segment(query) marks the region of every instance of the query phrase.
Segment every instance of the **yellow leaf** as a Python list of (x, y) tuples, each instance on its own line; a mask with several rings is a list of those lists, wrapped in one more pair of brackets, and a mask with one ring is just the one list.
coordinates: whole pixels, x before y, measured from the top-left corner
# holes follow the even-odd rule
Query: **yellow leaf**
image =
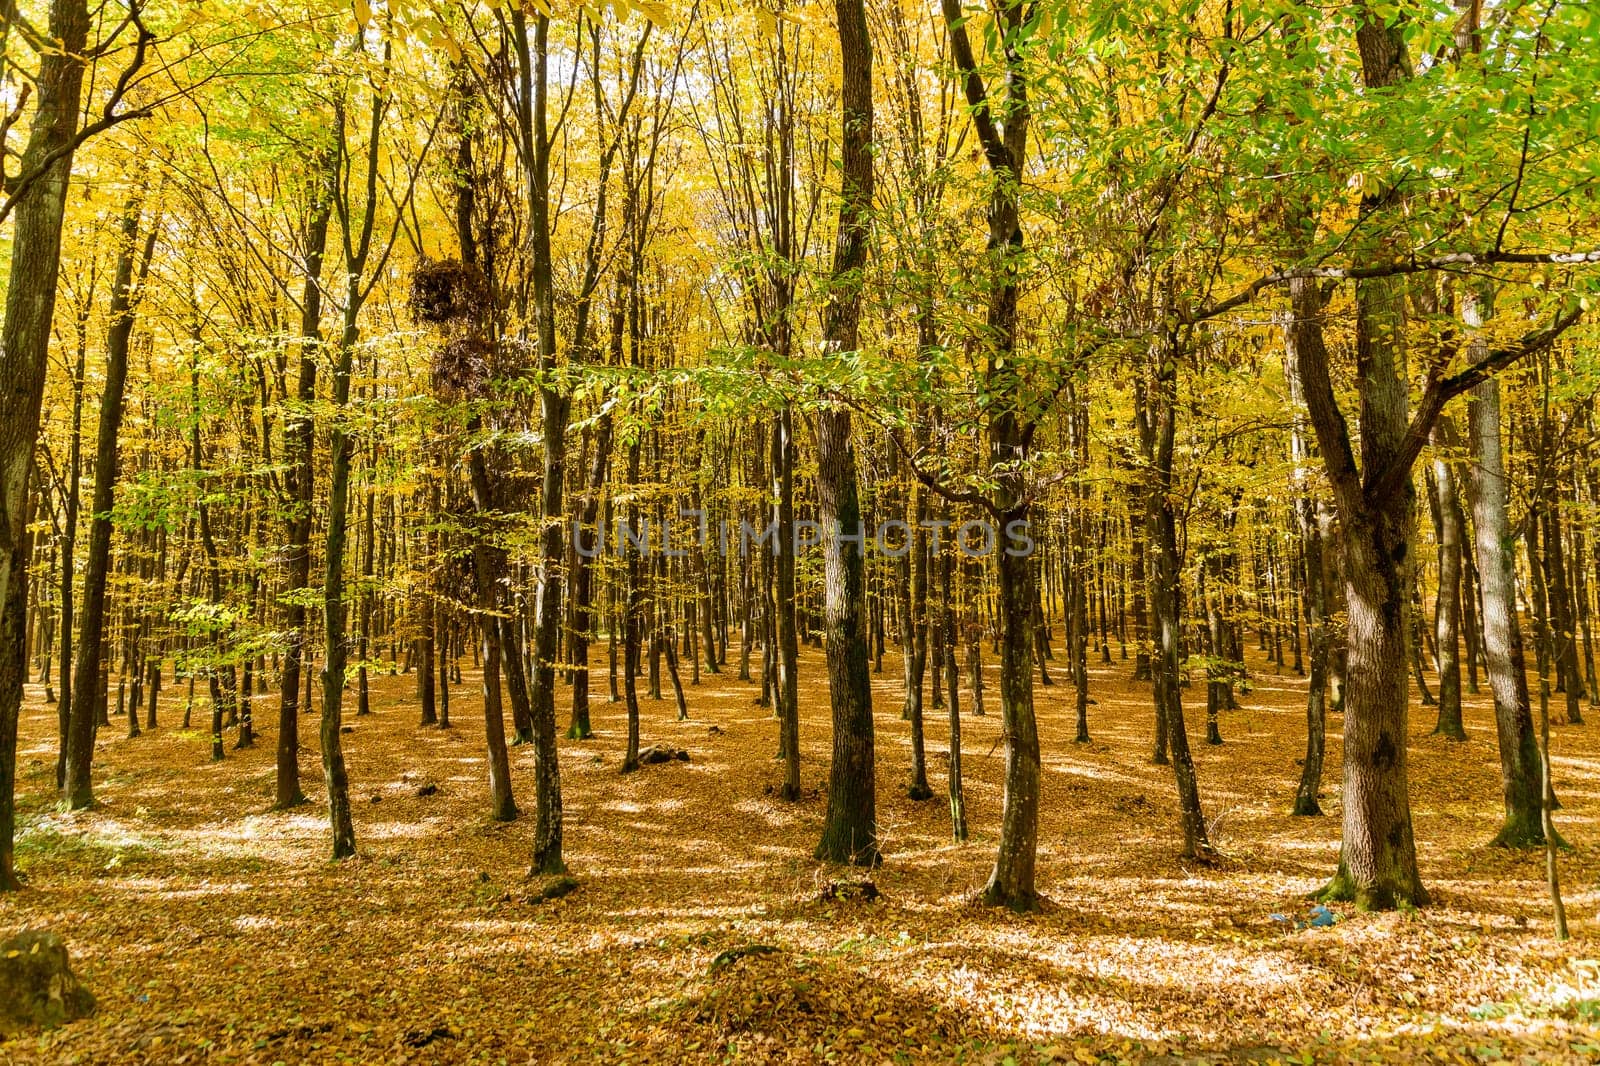
[(672, 18), (671, 10), (667, 4), (653, 0), (636, 0), (634, 7), (643, 14), (650, 22), (659, 27), (665, 28), (671, 24)]

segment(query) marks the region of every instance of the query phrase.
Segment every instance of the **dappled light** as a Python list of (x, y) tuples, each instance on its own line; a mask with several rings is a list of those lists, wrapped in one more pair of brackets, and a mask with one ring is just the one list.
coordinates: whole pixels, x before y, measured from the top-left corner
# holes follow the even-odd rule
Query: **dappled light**
[(0, 0), (0, 1064), (579, 1063), (1222, 1064), (1600, 1062), (1600, 69), (1600, 11), (1592, 0), (1154, 0), (606, 0)]
[[(809, 857), (822, 799), (774, 803), (773, 721), (724, 711), (748, 704), (751, 685), (713, 676), (690, 690), (691, 724), (680, 727), (670, 700), (642, 703), (645, 736), (683, 735), (694, 761), (628, 776), (615, 773), (626, 737), (615, 704), (596, 703), (594, 739), (564, 742), (571, 865), (581, 887), (559, 901), (535, 902), (522, 860), (529, 826), (485, 821), (482, 776), (456, 776), (457, 755), (417, 726), (409, 678), (373, 677), (375, 714), (347, 741), (361, 850), (352, 864), (328, 865), (319, 806), (272, 814), (268, 780), (251, 796), (236, 790), (272, 764), (270, 742), (231, 758), (227, 775), (191, 776), (156, 809), (157, 781), (207, 764), (206, 740), (159, 729), (137, 740), (102, 739), (95, 761), (112, 787), (93, 811), (59, 815), (47, 793), (25, 791), (21, 847), (30, 890), (0, 902), (0, 921), (72, 928), (78, 969), (102, 999), (97, 1016), (8, 1051), (16, 1058), (116, 1060), (154, 1031), (173, 1058), (204, 1046), (223, 1058), (398, 1057), (406, 1033), (444, 1025), (460, 1035), (443, 1055), (464, 1060), (571, 1055), (575, 1041), (598, 1057), (670, 1059), (691, 1043), (711, 1057), (801, 1041), (850, 1056), (893, 1047), (922, 1060), (1045, 1061), (1081, 1050), (1122, 1059), (1243, 1047), (1381, 1059), (1451, 1048), (1470, 1058), (1492, 1041), (1506, 1053), (1581, 1060), (1598, 1037), (1582, 1005), (1600, 995), (1600, 972), (1583, 964), (1600, 932), (1600, 859), (1582, 827), (1600, 814), (1600, 747), (1582, 727), (1556, 733), (1574, 943), (1562, 948), (1550, 941), (1539, 855), (1486, 847), (1498, 785), (1480, 738), (1465, 748), (1432, 744), (1421, 725), (1413, 733), (1414, 816), (1435, 906), (1410, 915), (1362, 916), (1344, 908), (1333, 928), (1293, 930), (1272, 915), (1299, 915), (1338, 854), (1338, 820), (1288, 817), (1304, 681), (1253, 660), (1260, 684), (1223, 718), (1230, 742), (1196, 752), (1201, 781), (1218, 812), (1219, 865), (1199, 869), (1183, 861), (1163, 768), (1148, 764), (1148, 699), (1121, 662), (1093, 669), (1095, 745), (1070, 746), (1071, 701), (1047, 693), (1037, 701), (1047, 751), (1039, 878), (1047, 906), (1021, 919), (972, 905), (987, 875), (999, 798), (998, 718), (967, 720), (970, 843), (951, 846), (942, 808), (901, 798), (906, 722), (878, 713), (884, 865), (872, 875), (884, 898), (872, 903), (818, 904), (819, 889), (839, 874)], [(802, 686), (804, 766), (826, 767), (826, 701), (818, 679)], [(24, 751), (45, 750), (54, 721), (34, 689), (23, 720)], [(1466, 699), (1467, 727), (1479, 737), (1490, 713), (1482, 697)], [(754, 943), (778, 949), (713, 968), (718, 955)], [(1259, 744), (1233, 742), (1246, 719), (1256, 722)], [(801, 663), (816, 678), (821, 660), (809, 651)], [(418, 782), (440, 783), (437, 794), (415, 796)]]

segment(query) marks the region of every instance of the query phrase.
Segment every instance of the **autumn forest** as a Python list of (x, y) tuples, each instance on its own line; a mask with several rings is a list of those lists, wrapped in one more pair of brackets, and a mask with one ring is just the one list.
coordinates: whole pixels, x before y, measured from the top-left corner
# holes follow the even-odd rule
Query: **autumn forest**
[(241, 0), (0, 0), (0, 1062), (1160, 1062), (1600, 1062), (1600, 9), (1582, 0), (927, 0)]

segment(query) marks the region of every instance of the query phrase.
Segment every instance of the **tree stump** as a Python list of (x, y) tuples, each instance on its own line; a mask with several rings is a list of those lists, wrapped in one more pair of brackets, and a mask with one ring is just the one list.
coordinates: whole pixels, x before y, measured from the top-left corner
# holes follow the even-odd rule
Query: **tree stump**
[(27, 1029), (56, 1026), (87, 1015), (95, 1009), (95, 999), (70, 970), (65, 943), (53, 932), (29, 929), (0, 943), (0, 1036), (10, 1036)]

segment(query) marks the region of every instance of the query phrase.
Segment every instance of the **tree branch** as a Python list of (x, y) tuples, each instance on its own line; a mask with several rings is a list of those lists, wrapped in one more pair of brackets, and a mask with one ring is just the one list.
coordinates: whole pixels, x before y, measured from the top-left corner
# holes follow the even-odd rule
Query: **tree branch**
[(1395, 456), (1384, 470), (1369, 478), (1363, 493), (1369, 502), (1382, 501), (1398, 490), (1407, 478), (1446, 403), (1517, 362), (1546, 348), (1582, 318), (1582, 306), (1575, 306), (1558, 316), (1551, 326), (1526, 334), (1515, 346), (1492, 350), (1481, 360), (1452, 375), (1431, 377), (1419, 407), (1409, 424)]
[(1194, 311), (1180, 312), (1180, 322), (1192, 325), (1218, 316), (1247, 304), (1263, 291), (1298, 279), (1363, 280), (1454, 268), (1496, 265), (1573, 265), (1600, 264), (1600, 249), (1569, 252), (1510, 252), (1493, 249), (1485, 252), (1458, 252), (1429, 257), (1407, 256), (1386, 262), (1357, 267), (1297, 267), (1260, 276), (1230, 296)]
[(963, 76), (963, 89), (972, 113), (972, 120), (989, 165), (998, 174), (1010, 173), (1012, 169), (1012, 156), (994, 122), (987, 91), (980, 73), (966, 28), (960, 0), (941, 0), (942, 10), (951, 41), (952, 55)]

